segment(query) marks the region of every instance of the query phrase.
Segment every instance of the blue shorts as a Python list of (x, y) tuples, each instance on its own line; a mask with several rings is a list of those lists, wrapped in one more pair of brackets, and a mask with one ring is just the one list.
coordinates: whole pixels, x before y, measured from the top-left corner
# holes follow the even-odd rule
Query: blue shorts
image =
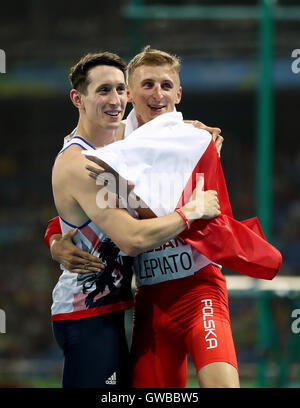
[(129, 371), (129, 352), (125, 333), (124, 318), (124, 311), (120, 311), (96, 316), (72, 320), (52, 321), (54, 336), (58, 344), (63, 351), (64, 355), (64, 362), (62, 388), (113, 388), (128, 387)]

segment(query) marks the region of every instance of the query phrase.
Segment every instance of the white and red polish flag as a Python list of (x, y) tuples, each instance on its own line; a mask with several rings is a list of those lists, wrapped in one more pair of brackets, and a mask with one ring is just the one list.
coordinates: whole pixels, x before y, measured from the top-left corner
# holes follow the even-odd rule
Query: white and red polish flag
[(100, 149), (83, 151), (86, 156), (94, 156), (110, 166), (122, 177), (134, 183), (134, 193), (158, 216), (167, 215), (188, 201), (192, 192), (196, 185), (198, 174), (204, 174), (204, 190), (217, 190), (221, 212), (221, 216), (208, 220), (197, 220), (192, 223), (191, 229), (180, 234), (185, 241), (214, 262), (230, 269), (255, 278), (272, 279), (279, 271), (282, 261), (281, 253), (266, 240), (257, 217), (242, 221), (234, 220), (221, 164), (214, 141), (208, 132), (196, 128), (191, 124), (184, 123), (181, 112), (172, 112), (161, 115), (135, 130), (131, 123), (136, 122), (133, 110), (127, 119), (127, 131), (124, 140), (111, 144)]

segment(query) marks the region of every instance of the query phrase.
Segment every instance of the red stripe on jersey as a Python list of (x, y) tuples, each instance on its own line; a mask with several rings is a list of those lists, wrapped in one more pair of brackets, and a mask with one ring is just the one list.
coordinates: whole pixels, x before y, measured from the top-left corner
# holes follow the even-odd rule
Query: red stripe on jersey
[(67, 320), (71, 320), (85, 318), (100, 315), (117, 311), (121, 310), (125, 310), (133, 307), (133, 300), (129, 300), (127, 301), (123, 301), (115, 303), (116, 304), (103, 305), (99, 307), (91, 308), (79, 311), (73, 312), (56, 314), (51, 316), (51, 320), (54, 321)]
[(80, 230), (81, 233), (89, 240), (93, 247), (93, 250), (96, 250), (100, 244), (101, 242), (100, 238), (99, 237), (89, 225), (87, 225), (81, 229)]

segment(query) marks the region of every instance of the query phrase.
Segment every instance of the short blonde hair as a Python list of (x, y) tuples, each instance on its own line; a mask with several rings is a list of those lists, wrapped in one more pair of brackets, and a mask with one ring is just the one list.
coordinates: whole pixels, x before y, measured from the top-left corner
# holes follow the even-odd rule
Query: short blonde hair
[(126, 72), (127, 76), (127, 83), (129, 84), (136, 68), (143, 65), (157, 66), (167, 64), (169, 64), (179, 76), (180, 69), (181, 67), (181, 63), (179, 57), (170, 54), (164, 51), (159, 50), (155, 49), (152, 49), (150, 45), (148, 45), (128, 63)]

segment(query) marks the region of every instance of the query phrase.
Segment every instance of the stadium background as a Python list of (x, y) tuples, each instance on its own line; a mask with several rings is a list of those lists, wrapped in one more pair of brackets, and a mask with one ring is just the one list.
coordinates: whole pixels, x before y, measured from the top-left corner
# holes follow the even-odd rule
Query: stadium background
[[(257, 131), (260, 36), (260, 19), (251, 17), (250, 8), (243, 9), (243, 18), (217, 18), (218, 8), (210, 9), (213, 17), (182, 19), (180, 6), (261, 6), (262, 1), (205, 0), (201, 1), (183, 0), (138, 1), (120, 0), (105, 2), (90, 0), (86, 2), (28, 0), (20, 3), (6, 2), (1, 6), (0, 23), (0, 48), (6, 52), (6, 73), (0, 73), (0, 118), (1, 140), (0, 163), (1, 203), (0, 220), (0, 261), (1, 265), (0, 308), (6, 313), (6, 333), (0, 333), (0, 386), (58, 387), (62, 363), (61, 354), (53, 339), (50, 322), (51, 293), (59, 274), (59, 268), (51, 259), (43, 240), (47, 220), (56, 215), (51, 192), (51, 166), (65, 135), (73, 129), (77, 120), (77, 114), (68, 97), (69, 85), (67, 77), (69, 67), (88, 51), (110, 50), (123, 56), (127, 61), (146, 44), (177, 54), (182, 58), (182, 73), (183, 97), (180, 107), (186, 119), (198, 119), (209, 125), (220, 127), (225, 140), (222, 152), (222, 161), (235, 217), (242, 220), (257, 214)], [(270, 159), (272, 166), (270, 224), (269, 239), (284, 254), (280, 276), (298, 276), (300, 265), (300, 164), (299, 107), (300, 75), (292, 72), (292, 50), (300, 48), (300, 21), (294, 12), (294, 17), (274, 20), (272, 86), (273, 84), (272, 151)], [(254, 289), (229, 291), (229, 298), (233, 332), (239, 361), (242, 386), (265, 387), (281, 387), (300, 386), (299, 335), (292, 331), (292, 310), (300, 309), (299, 291), (282, 290), (262, 292)], [(133, 19), (128, 5), (177, 6), (177, 19), (171, 19), (168, 9), (159, 9), (158, 18)], [(264, 0), (278, 7), (300, 6), (300, 1)], [(224, 270), (225, 275), (238, 276), (233, 271)], [(128, 334), (130, 339), (130, 313), (127, 320)], [(194, 373), (191, 365), (189, 372), (192, 379)], [(195, 386), (191, 378), (187, 386)]]

